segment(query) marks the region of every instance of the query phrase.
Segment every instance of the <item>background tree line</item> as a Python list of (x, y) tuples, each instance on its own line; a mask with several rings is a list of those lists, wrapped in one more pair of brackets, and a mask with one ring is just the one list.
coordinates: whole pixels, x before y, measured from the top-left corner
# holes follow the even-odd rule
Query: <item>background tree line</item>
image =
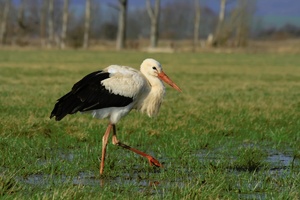
[[(21, 46), (30, 45), (38, 45), (49, 48), (58, 47), (62, 49), (67, 47), (74, 48), (86, 48), (100, 40), (116, 41), (116, 49), (119, 50), (126, 48), (138, 48), (138, 42), (134, 42), (129, 45), (130, 41), (137, 41), (141, 39), (149, 39), (149, 47), (153, 48), (157, 47), (159, 43), (159, 39), (167, 39), (173, 41), (185, 39), (192, 41), (190, 44), (196, 49), (203, 45), (207, 45), (216, 47), (221, 46), (246, 46), (250, 37), (257, 36), (264, 36), (277, 31), (273, 30), (253, 31), (255, 26), (259, 26), (259, 22), (255, 22), (253, 18), (256, 6), (256, 0), (214, 0), (220, 3), (220, 9), (218, 13), (208, 7), (200, 0), (176, 0), (162, 3), (161, 0), (144, 0), (146, 6), (138, 8), (132, 8), (128, 7), (128, 0), (113, 0), (108, 3), (104, 3), (99, 0), (84, 0), (83, 9), (78, 10), (77, 8), (72, 6), (75, 0), (20, 0), (19, 4), (15, 4), (10, 0), (0, 0), (0, 43), (3, 45), (17, 45)], [(297, 27), (287, 26), (289, 33), (299, 35), (299, 30)], [(200, 39), (206, 43), (200, 43)]]

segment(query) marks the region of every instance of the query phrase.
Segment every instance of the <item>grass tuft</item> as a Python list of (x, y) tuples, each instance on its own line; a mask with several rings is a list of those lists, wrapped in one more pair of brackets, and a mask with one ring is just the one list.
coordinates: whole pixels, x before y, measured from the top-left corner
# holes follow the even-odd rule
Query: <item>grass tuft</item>
[(243, 147), (238, 149), (238, 156), (236, 160), (233, 164), (232, 168), (237, 170), (240, 171), (247, 171), (251, 172), (259, 170), (262, 167), (266, 165), (264, 165), (264, 161), (266, 158), (266, 153), (260, 149), (256, 147)]

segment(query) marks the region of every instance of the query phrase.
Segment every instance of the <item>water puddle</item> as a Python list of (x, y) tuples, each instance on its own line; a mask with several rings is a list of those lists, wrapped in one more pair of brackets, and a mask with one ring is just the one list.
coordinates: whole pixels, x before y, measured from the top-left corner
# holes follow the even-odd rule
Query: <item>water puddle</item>
[[(261, 162), (265, 163), (270, 171), (281, 170), (289, 169), (293, 167), (295, 165), (299, 165), (300, 163), (299, 159), (294, 158), (292, 154), (292, 152), (284, 153), (278, 151), (270, 150), (271, 151), (267, 151), (266, 150), (267, 154), (266, 158)], [(200, 152), (196, 154), (196, 155), (200, 161), (201, 162), (208, 162), (206, 161), (216, 162), (224, 160), (224, 157), (226, 157), (226, 160), (232, 163), (237, 160), (237, 157), (230, 155), (220, 153), (218, 152), (222, 150), (215, 151), (213, 150), (209, 151), (205, 150), (201, 150)]]
[(285, 168), (293, 165), (295, 160), (293, 156), (284, 154), (280, 152), (275, 152), (267, 156), (266, 162), (273, 166), (273, 169), (280, 168)]
[(97, 177), (93, 174), (88, 172), (80, 172), (78, 176), (74, 177), (63, 175), (56, 175), (36, 174), (32, 174), (27, 176), (23, 178), (18, 178), (18, 180), (27, 184), (34, 185), (45, 186), (54, 184), (71, 183), (74, 185), (100, 185), (100, 180), (96, 178)]
[[(151, 194), (159, 194), (159, 191), (163, 192), (166, 189), (176, 187), (184, 188), (186, 184), (193, 182), (193, 175), (186, 173), (187, 178), (183, 180), (168, 178), (170, 179), (156, 180), (149, 180), (149, 177), (156, 177), (157, 173), (160, 173), (160, 170), (148, 172), (137, 171), (131, 174), (125, 173), (118, 177), (106, 177), (99, 179), (98, 172), (94, 172), (86, 171), (80, 172), (75, 176), (41, 174), (32, 174), (25, 177), (17, 177), (16, 181), (31, 185), (35, 185), (45, 187), (50, 185), (69, 184), (77, 185), (98, 186), (130, 185), (134, 185), (139, 191)], [(298, 167), (300, 163), (299, 158), (295, 159), (292, 155), (292, 153), (284, 153), (272, 150), (266, 152), (268, 153), (263, 162), (268, 166), (259, 170), (265, 170), (265, 174), (272, 174), (282, 176), (286, 176), (287, 172), (291, 171), (294, 165)], [(220, 153), (220, 149), (216, 151), (212, 150), (202, 150), (195, 155), (198, 159), (200, 163), (209, 163), (213, 162), (217, 163), (224, 159), (224, 154)], [(264, 193), (256, 193), (254, 194), (238, 194), (240, 198), (247, 199), (262, 198), (266, 197)], [(66, 162), (74, 160), (76, 156), (73, 154), (62, 153), (58, 158)], [(237, 176), (241, 173), (245, 173), (245, 171), (234, 170), (229, 170), (225, 173), (231, 173), (235, 176)], [(234, 162), (237, 158), (233, 156), (229, 156), (225, 155), (230, 162)], [(39, 165), (44, 165), (45, 161), (36, 162)], [(183, 171), (196, 170), (198, 169), (186, 169), (182, 168)], [(167, 170), (172, 170), (173, 166), (169, 166)], [(240, 188), (243, 186), (236, 185), (235, 188)], [(255, 186), (249, 185), (249, 189)], [(167, 159), (164, 163), (168, 163)], [(141, 178), (146, 177), (148, 178)]]
[(132, 184), (137, 185), (143, 187), (152, 186), (156, 186), (160, 184), (160, 182), (159, 181), (144, 179), (139, 178), (138, 175), (134, 175), (134, 176), (129, 178), (126, 175), (122, 177), (111, 177), (99, 178), (98, 173), (97, 175), (91, 172), (80, 172), (77, 176), (53, 175), (39, 174), (35, 174), (29, 175), (23, 178), (17, 178), (17, 180), (27, 184), (34, 185), (44, 186), (52, 184), (71, 183), (74, 185), (81, 185), (98, 186), (122, 184), (128, 185)]

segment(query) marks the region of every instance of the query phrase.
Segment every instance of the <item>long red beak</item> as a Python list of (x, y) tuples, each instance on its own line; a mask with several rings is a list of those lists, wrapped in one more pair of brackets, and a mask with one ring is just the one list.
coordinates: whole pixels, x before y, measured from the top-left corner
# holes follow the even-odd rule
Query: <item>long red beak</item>
[(168, 77), (162, 70), (162, 72), (158, 74), (158, 77), (166, 83), (168, 84), (175, 89), (180, 92), (182, 92), (182, 90)]

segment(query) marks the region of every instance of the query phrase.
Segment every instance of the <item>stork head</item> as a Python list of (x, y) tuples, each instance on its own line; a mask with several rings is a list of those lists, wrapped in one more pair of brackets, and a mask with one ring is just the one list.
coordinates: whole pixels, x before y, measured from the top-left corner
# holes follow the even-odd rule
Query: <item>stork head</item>
[(154, 59), (150, 58), (146, 58), (142, 63), (140, 69), (143, 74), (147, 77), (156, 77), (168, 84), (175, 89), (180, 92), (181, 92), (181, 89), (165, 74), (160, 63)]

